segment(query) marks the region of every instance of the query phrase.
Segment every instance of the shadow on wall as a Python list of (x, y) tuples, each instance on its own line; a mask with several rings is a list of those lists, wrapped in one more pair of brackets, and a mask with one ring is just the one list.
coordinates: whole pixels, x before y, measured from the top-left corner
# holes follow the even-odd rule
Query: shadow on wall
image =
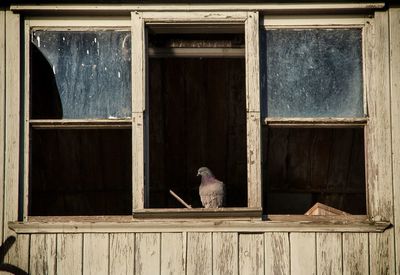
[(4, 264), (5, 257), (8, 252), (10, 249), (14, 244), (16, 240), (17, 239), (13, 236), (9, 236), (5, 241), (0, 247), (0, 271), (4, 271), (8, 272), (12, 274), (24, 275), (29, 273), (26, 272), (20, 268), (11, 264), (5, 263)]

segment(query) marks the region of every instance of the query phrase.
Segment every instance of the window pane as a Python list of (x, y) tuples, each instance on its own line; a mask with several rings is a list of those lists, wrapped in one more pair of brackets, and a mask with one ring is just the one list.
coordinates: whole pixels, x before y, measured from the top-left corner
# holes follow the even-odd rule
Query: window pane
[(263, 156), (264, 193), (265, 211), (269, 214), (303, 214), (317, 202), (319, 202), (352, 214), (366, 214), (364, 143), (364, 128), (340, 128), (324, 129), (312, 128), (307, 129), (295, 128), (264, 128), (263, 130), (263, 147), (267, 149)]
[(49, 118), (53, 119), (68, 118), (74, 119), (83, 118), (123, 118), (131, 116), (131, 76), (130, 31), (51, 31), (37, 30), (32, 33), (31, 42), (31, 74), (32, 118), (41, 119)]
[(132, 187), (131, 180), (132, 176), (131, 163), (131, 129), (86, 129), (75, 130), (57, 129), (45, 130), (33, 129), (31, 137), (30, 194), (30, 206), (29, 215), (39, 216), (50, 215), (130, 215), (132, 207)]
[(263, 103), (262, 110), (265, 115), (272, 117), (359, 117), (363, 116), (363, 90), (362, 67), (362, 33), (360, 29), (274, 29), (263, 32), (262, 52), (265, 71), (263, 73)]

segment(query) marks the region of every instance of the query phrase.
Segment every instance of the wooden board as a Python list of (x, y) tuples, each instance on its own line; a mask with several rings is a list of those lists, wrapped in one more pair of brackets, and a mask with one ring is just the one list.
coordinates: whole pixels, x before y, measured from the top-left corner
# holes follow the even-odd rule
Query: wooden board
[(135, 237), (135, 274), (160, 274), (160, 233), (138, 233)]
[(342, 274), (342, 233), (317, 233), (316, 235), (317, 241), (316, 245), (317, 253), (317, 274), (329, 275)]
[(168, 274), (185, 275), (186, 250), (186, 233), (161, 233), (161, 274)]
[(109, 234), (97, 234), (84, 234), (83, 237), (83, 274), (92, 274), (94, 275), (109, 274)]
[[(30, 234), (19, 234), (15, 236), (9, 236), (2, 244), (3, 246), (5, 242), (7, 242), (16, 237), (15, 241), (7, 252), (5, 256), (4, 263), (10, 264), (25, 272), (29, 271), (30, 243)], [(1, 271), (0, 274), (4, 274)]]
[(212, 274), (212, 233), (203, 233), (189, 232), (187, 239), (187, 267), (186, 274), (192, 274), (205, 275)]
[(239, 274), (264, 274), (264, 234), (239, 234)]
[(395, 224), (394, 224), (396, 240), (395, 242), (396, 248), (395, 247), (396, 263), (396, 271), (400, 273), (400, 223), (399, 225), (400, 217), (400, 143), (399, 139), (400, 133), (400, 62), (400, 8), (391, 7), (389, 10), (390, 28), (390, 50), (391, 56), (390, 63), (391, 85), (391, 107), (392, 115), (391, 113), (392, 125), (392, 149), (393, 153), (392, 157), (393, 165), (393, 176), (394, 218)]
[(83, 242), (82, 234), (57, 234), (57, 260), (56, 267), (57, 265), (57, 270), (56, 274), (64, 275), (73, 274), (82, 274), (82, 248)]
[(316, 237), (315, 233), (290, 233), (290, 253), (291, 257), (290, 261), (290, 267), (291, 271), (299, 275), (307, 275), (316, 274), (316, 246)]
[(131, 233), (122, 233), (118, 234), (110, 234), (109, 239), (110, 237), (110, 267), (109, 274), (134, 274), (134, 260), (135, 234)]
[(238, 274), (238, 233), (224, 233), (213, 233), (213, 241), (212, 245), (213, 249), (213, 274), (217, 275), (220, 274), (222, 275), (227, 274)]
[(6, 17), (6, 13), (4, 9), (0, 9), (0, 26), (4, 26), (0, 30), (0, 112), (0, 159), (0, 196), (1, 200), (0, 205), (0, 243), (3, 243), (3, 222), (4, 200), (4, 186), (5, 188), (4, 179), (4, 159), (5, 151), (4, 153), (5, 130), (5, 77), (5, 34), (6, 36), (5, 29), (6, 23), (5, 19)]
[(343, 233), (343, 275), (360, 275), (369, 274), (369, 266), (368, 233)]
[(3, 239), (12, 234), (13, 234), (8, 227), (8, 222), (18, 220), (18, 197), (19, 175), (19, 128), (18, 126), (20, 122), (19, 118), (20, 96), (20, 52), (17, 50), (20, 46), (20, 15), (6, 10), (6, 64), (7, 72), (5, 81), (6, 93), (6, 109), (5, 116), (6, 121), (5, 154), (5, 173), (4, 204)]
[(369, 248), (370, 274), (380, 274), (384, 275), (395, 274), (395, 264), (394, 257), (395, 259), (394, 250), (394, 230), (393, 228), (385, 231), (385, 232), (377, 234), (378, 233), (369, 233)]
[(31, 236), (30, 249), (30, 256), (29, 273), (33, 275), (52, 274), (56, 274), (56, 253), (57, 253), (56, 249), (57, 243), (56, 238), (56, 234), (35, 234)]
[(289, 233), (272, 232), (270, 233), (265, 233), (265, 274), (269, 274), (280, 275), (290, 274), (290, 254)]

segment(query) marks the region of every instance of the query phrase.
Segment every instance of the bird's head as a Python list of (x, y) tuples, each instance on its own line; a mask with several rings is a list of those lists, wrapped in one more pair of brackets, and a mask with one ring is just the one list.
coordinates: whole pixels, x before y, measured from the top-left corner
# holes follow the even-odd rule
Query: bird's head
[(198, 169), (197, 177), (198, 176), (202, 176), (213, 177), (213, 175), (210, 169), (206, 167), (202, 167)]

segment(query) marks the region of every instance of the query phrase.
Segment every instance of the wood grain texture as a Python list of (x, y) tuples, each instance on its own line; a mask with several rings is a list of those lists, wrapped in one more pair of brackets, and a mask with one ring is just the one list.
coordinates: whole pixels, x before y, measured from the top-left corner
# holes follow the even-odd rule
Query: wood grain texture
[(247, 158), (248, 180), (248, 207), (262, 207), (262, 191), (261, 168), (261, 133), (260, 116), (260, 112), (252, 112), (247, 114)]
[(369, 254), (368, 245), (369, 247), (368, 234), (366, 233), (343, 233), (342, 239), (343, 245), (343, 274), (348, 275), (352, 274), (357, 275), (369, 274)]
[(370, 274), (384, 275), (395, 274), (395, 264), (394, 257), (395, 259), (394, 250), (394, 228), (389, 229), (382, 233), (369, 233), (369, 246)]
[(56, 274), (64, 275), (73, 274), (82, 274), (82, 247), (83, 243), (82, 234), (57, 234), (57, 265), (56, 263), (57, 270)]
[(117, 234), (110, 234), (110, 267), (109, 274), (134, 274), (134, 255), (135, 235), (132, 233), (121, 233)]
[(6, 64), (7, 72), (5, 81), (6, 95), (6, 103), (5, 118), (6, 122), (5, 153), (4, 167), (5, 171), (4, 178), (5, 185), (4, 192), (4, 206), (3, 239), (12, 234), (8, 226), (8, 222), (18, 220), (18, 196), (19, 174), (19, 133), (20, 91), (20, 54), (19, 50), (20, 44), (20, 15), (6, 10)]
[[(28, 234), (18, 234), (14, 237), (16, 237), (16, 241), (11, 248), (7, 253), (5, 259), (4, 258), (4, 263), (10, 264), (15, 266), (26, 272), (30, 271), (29, 270), (29, 264), (30, 258), (29, 260), (30, 254), (29, 256), (30, 248), (30, 235)], [(0, 274), (4, 274), (1, 271)], [(13, 238), (14, 236), (10, 237)]]
[(374, 21), (366, 25), (365, 30), (366, 52), (365, 56), (366, 68), (366, 80), (369, 120), (366, 130), (367, 166), (367, 182), (369, 214), (376, 219), (381, 219), (391, 221), (393, 220), (392, 172), (391, 153), (390, 101), (389, 72), (389, 40), (388, 13), (383, 11), (379, 11), (375, 13)]
[(56, 261), (57, 263), (56, 254), (56, 234), (35, 234), (31, 235), (30, 248), (30, 262), (29, 266), (30, 268), (29, 272), (33, 275), (35, 274), (39, 275), (52, 274), (56, 274)]
[(0, 200), (1, 198), (0, 207), (0, 243), (3, 243), (3, 222), (4, 200), (4, 190), (5, 186), (4, 175), (5, 172), (4, 167), (4, 159), (5, 151), (4, 153), (5, 130), (5, 52), (5, 43), (6, 11), (2, 8), (0, 8), (0, 70)]
[(185, 274), (186, 250), (186, 233), (161, 233), (161, 274), (180, 275)]
[(145, 205), (144, 197), (145, 193), (144, 186), (144, 126), (143, 113), (138, 112), (132, 114), (132, 170), (132, 175), (134, 183), (132, 187), (133, 206), (133, 212), (135, 212), (135, 209), (144, 209), (144, 203)]
[(303, 275), (301, 274), (307, 275), (316, 274), (316, 241), (316, 237), (315, 233), (290, 233), (290, 249), (291, 257), (290, 268), (292, 273), (294, 274)]
[(391, 103), (392, 135), (392, 147), (393, 175), (394, 219), (394, 225), (396, 241), (395, 240), (396, 272), (400, 273), (400, 193), (400, 143), (399, 139), (400, 135), (400, 26), (400, 7), (394, 8), (393, 7), (389, 9), (390, 27), (390, 64), (391, 86)]
[(274, 232), (269, 233), (265, 233), (265, 274), (269, 274), (280, 275), (290, 274), (290, 254), (289, 233)]
[(330, 275), (338, 274), (342, 274), (342, 233), (316, 233), (317, 243), (317, 274)]
[(139, 233), (135, 235), (135, 274), (160, 274), (160, 233)]
[(109, 234), (102, 234), (96, 233), (94, 234), (84, 234), (83, 237), (84, 238), (83, 245), (83, 274), (94, 274), (98, 275), (103, 274), (109, 274)]
[(239, 234), (239, 274), (264, 274), (264, 234)]
[(212, 233), (205, 233), (189, 232), (187, 239), (187, 267), (186, 274), (192, 274), (205, 275), (212, 274)]
[(213, 246), (213, 274), (217, 275), (218, 274), (224, 275), (225, 274), (238, 274), (238, 233), (220, 233), (213, 233), (212, 237), (213, 239), (212, 248)]

